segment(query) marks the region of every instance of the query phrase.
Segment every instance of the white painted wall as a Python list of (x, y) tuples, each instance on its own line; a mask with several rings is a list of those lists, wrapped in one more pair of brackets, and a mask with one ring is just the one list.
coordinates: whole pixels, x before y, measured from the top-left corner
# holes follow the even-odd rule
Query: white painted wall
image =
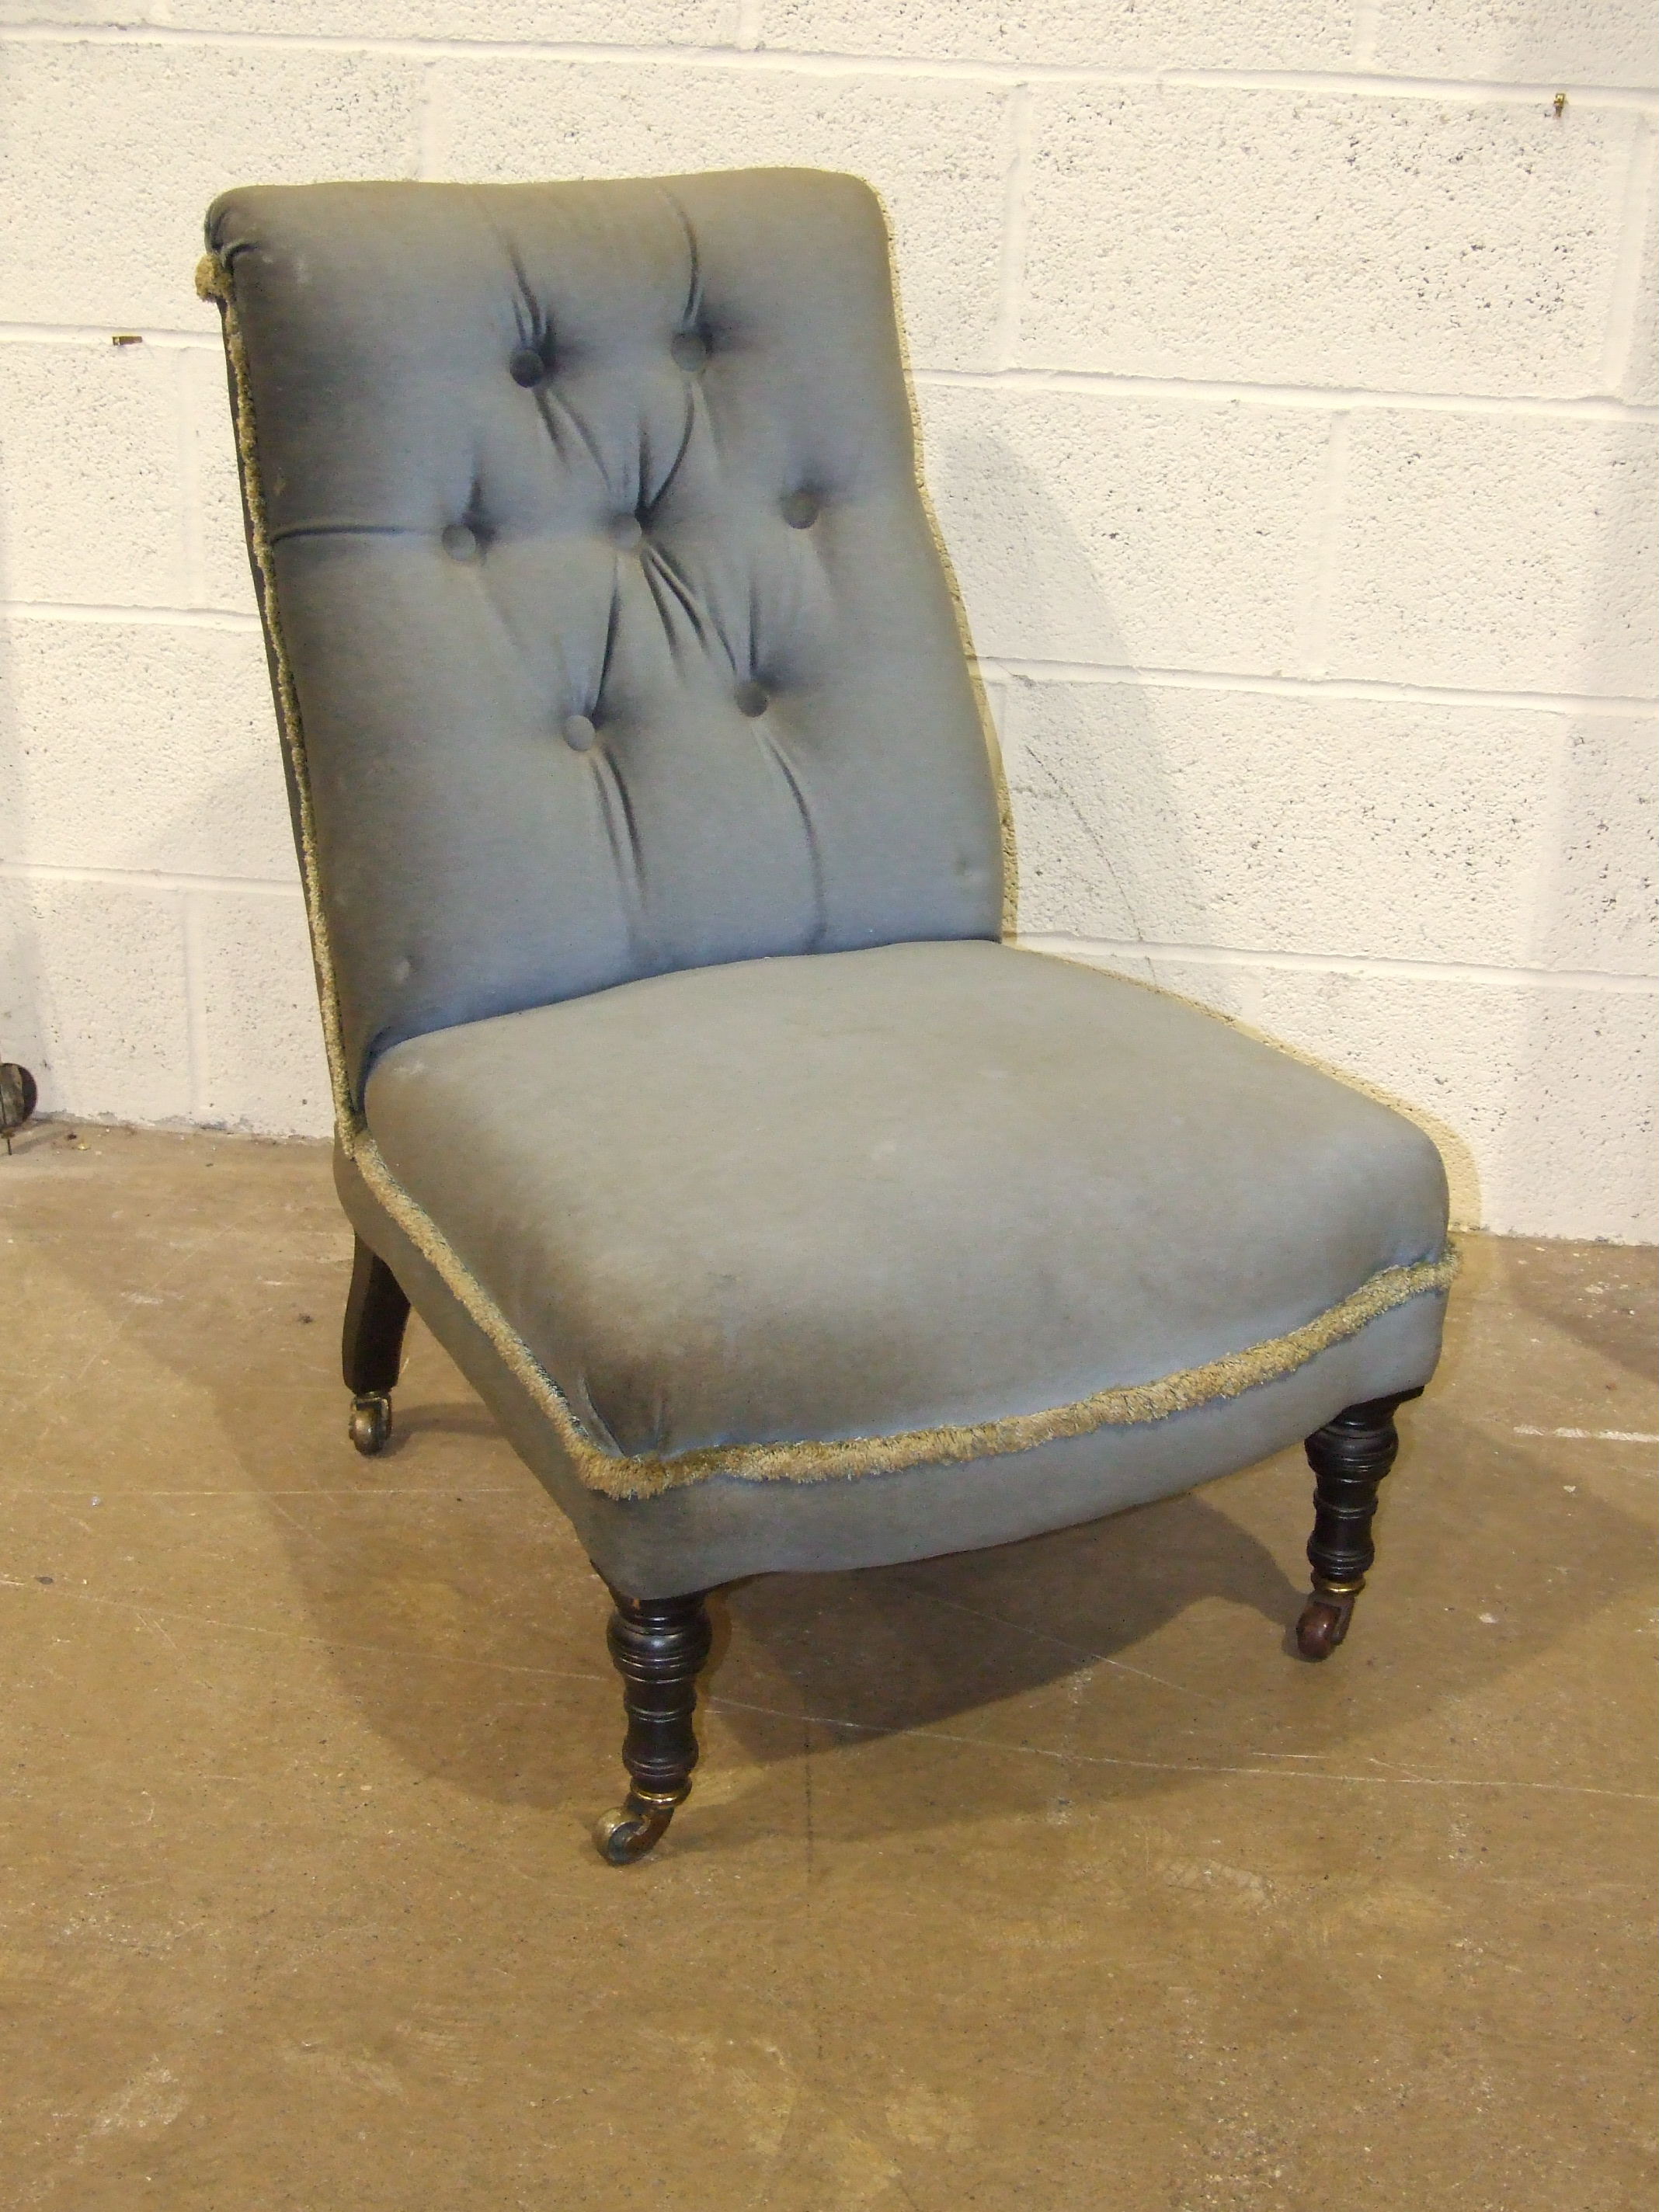
[(0, 597), (7, 631), (0, 696), (0, 1050), (37, 1068), (48, 1103), (80, 1114), (321, 1131), (326, 1093), (269, 704), (240, 540), (216, 326), (191, 289), (203, 209), (228, 183), (331, 176), (540, 177), (798, 161), (863, 172), (891, 210), (932, 483), (1001, 725), (1022, 838), (1024, 932), (1200, 998), (1402, 1101), (1442, 1139), (1464, 1220), (1546, 1234), (1653, 1237), (1653, 798), (1656, 112), (1648, 0), (0, 0), (7, 117), (0, 192), (9, 235), (0, 290)]

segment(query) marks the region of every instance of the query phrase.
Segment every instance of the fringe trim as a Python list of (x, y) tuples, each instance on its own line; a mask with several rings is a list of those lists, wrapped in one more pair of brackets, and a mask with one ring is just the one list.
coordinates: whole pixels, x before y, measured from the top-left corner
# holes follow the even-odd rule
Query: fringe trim
[(591, 1490), (619, 1500), (649, 1498), (720, 1476), (739, 1480), (806, 1483), (893, 1473), (926, 1464), (954, 1463), (1010, 1455), (1105, 1427), (1139, 1425), (1220, 1401), (1287, 1376), (1323, 1351), (1357, 1334), (1374, 1319), (1418, 1296), (1446, 1292), (1458, 1271), (1457, 1255), (1449, 1249), (1437, 1260), (1381, 1270), (1353, 1293), (1291, 1332), (1195, 1367), (1146, 1383), (1115, 1386), (1063, 1406), (974, 1425), (947, 1425), (869, 1437), (701, 1448), (678, 1455), (623, 1455), (596, 1446), (554, 1381), (429, 1216), (395, 1178), (367, 1131), (359, 1135), (354, 1164), (373, 1195), (434, 1268), (546, 1419), (580, 1480)]
[(342, 1147), (352, 1158), (363, 1127), (352, 1095), (345, 1059), (337, 979), (320, 896), (314, 820), (304, 739), (292, 669), (282, 631), (259, 464), (247, 357), (236, 306), (231, 270), (216, 255), (208, 253), (198, 264), (195, 280), (198, 296), (218, 305), (233, 386), (234, 434), (264, 623), (276, 678), (278, 718), (295, 791), (301, 874), (336, 1121)]
[(914, 1467), (1010, 1455), (1104, 1427), (1141, 1425), (1236, 1395), (1288, 1375), (1327, 1348), (1358, 1334), (1369, 1322), (1415, 1297), (1447, 1291), (1457, 1271), (1456, 1255), (1379, 1272), (1352, 1294), (1291, 1333), (1148, 1383), (1114, 1387), (1067, 1405), (980, 1424), (942, 1426), (872, 1437), (703, 1448), (676, 1456), (620, 1455), (595, 1445), (559, 1389), (432, 1218), (392, 1175), (357, 1110), (346, 1068), (336, 974), (320, 897), (313, 813), (297, 693), (279, 619), (246, 356), (228, 266), (209, 253), (195, 272), (198, 294), (219, 306), (233, 388), (235, 436), (264, 621), (276, 676), (278, 717), (296, 798), (301, 864), (339, 1142), (373, 1195), (425, 1257), (545, 1417), (580, 1480), (596, 1492), (620, 1500), (647, 1498), (720, 1476), (746, 1481), (817, 1482), (898, 1472)]

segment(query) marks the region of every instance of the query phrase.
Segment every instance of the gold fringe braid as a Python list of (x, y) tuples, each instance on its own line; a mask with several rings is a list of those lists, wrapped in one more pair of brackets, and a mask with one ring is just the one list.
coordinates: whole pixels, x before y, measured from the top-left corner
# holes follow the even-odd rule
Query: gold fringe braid
[(1145, 1425), (1280, 1379), (1409, 1298), (1447, 1291), (1457, 1271), (1456, 1255), (1379, 1271), (1352, 1294), (1291, 1332), (1194, 1368), (1144, 1383), (1115, 1386), (1059, 1407), (971, 1425), (950, 1425), (877, 1437), (702, 1448), (673, 1456), (622, 1455), (595, 1446), (555, 1382), (433, 1220), (395, 1178), (366, 1130), (359, 1137), (354, 1163), (374, 1196), (426, 1258), (550, 1423), (579, 1478), (590, 1488), (617, 1499), (646, 1498), (720, 1476), (746, 1481), (812, 1482), (893, 1473), (914, 1467), (1010, 1455), (1104, 1427)]
[(216, 255), (204, 255), (195, 272), (198, 295), (218, 305), (233, 386), (234, 432), (264, 621), (276, 673), (281, 733), (295, 790), (301, 872), (336, 1120), (343, 1147), (350, 1157), (362, 1125), (353, 1099), (346, 1068), (336, 975), (320, 896), (314, 817), (297, 696), (278, 611), (274, 562), (268, 532), (246, 353), (234, 298), (231, 270)]

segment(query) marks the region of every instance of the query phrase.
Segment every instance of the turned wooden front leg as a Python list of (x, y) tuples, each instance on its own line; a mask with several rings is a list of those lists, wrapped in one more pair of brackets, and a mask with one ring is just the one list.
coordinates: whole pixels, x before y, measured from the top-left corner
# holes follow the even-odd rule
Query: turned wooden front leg
[(599, 1822), (594, 1840), (611, 1864), (628, 1864), (647, 1853), (665, 1832), (675, 1809), (688, 1796), (698, 1753), (693, 1722), (696, 1679), (708, 1656), (713, 1635), (702, 1592), (664, 1599), (635, 1599), (613, 1590), (614, 1609), (606, 1635), (611, 1659), (623, 1679), (627, 1728), (623, 1755), (632, 1784), (623, 1807)]
[(1306, 1550), (1312, 1571), (1312, 1592), (1297, 1625), (1297, 1644), (1303, 1656), (1313, 1660), (1327, 1658), (1346, 1638), (1355, 1601), (1376, 1558), (1371, 1533), (1379, 1485), (1395, 1463), (1399, 1441), (1392, 1415), (1401, 1404), (1422, 1395), (1415, 1390), (1349, 1407), (1305, 1441), (1306, 1455), (1316, 1476), (1316, 1525)]

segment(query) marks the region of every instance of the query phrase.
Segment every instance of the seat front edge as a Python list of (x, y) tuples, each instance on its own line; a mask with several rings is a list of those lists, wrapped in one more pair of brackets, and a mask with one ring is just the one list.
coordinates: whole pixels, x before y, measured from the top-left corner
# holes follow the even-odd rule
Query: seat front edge
[(549, 1423), (571, 1468), (587, 1489), (617, 1501), (649, 1498), (720, 1476), (747, 1482), (814, 1483), (895, 1473), (909, 1468), (1007, 1456), (1100, 1429), (1148, 1425), (1282, 1378), (1393, 1309), (1417, 1297), (1446, 1293), (1457, 1271), (1456, 1254), (1449, 1247), (1436, 1259), (1382, 1268), (1349, 1295), (1292, 1330), (1152, 1381), (1111, 1387), (1063, 1405), (972, 1424), (941, 1425), (868, 1437), (705, 1447), (673, 1455), (623, 1454), (599, 1445), (577, 1419), (562, 1391), (429, 1214), (395, 1177), (366, 1131), (351, 1146), (349, 1165), (371, 1197), (416, 1247)]

